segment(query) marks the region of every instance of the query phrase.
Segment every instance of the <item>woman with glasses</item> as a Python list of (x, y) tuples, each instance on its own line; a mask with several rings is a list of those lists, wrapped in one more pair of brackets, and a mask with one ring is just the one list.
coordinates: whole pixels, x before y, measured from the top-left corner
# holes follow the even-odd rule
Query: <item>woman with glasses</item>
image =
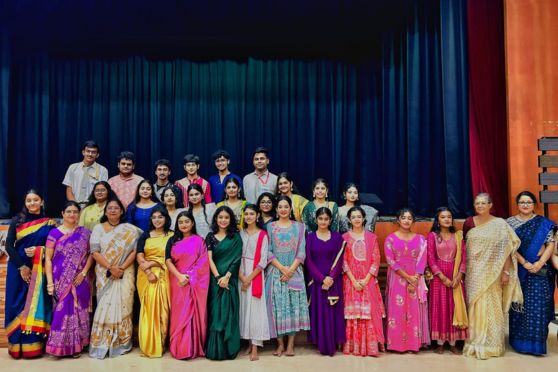
[(524, 299), (523, 311), (512, 308), (509, 315), (509, 343), (517, 352), (538, 355), (545, 355), (549, 324), (554, 318), (554, 303), (555, 273), (549, 261), (555, 249), (555, 243), (556, 224), (548, 219), (535, 213), (536, 197), (530, 191), (523, 191), (517, 195), (518, 214), (509, 218), (507, 222), (515, 231), (522, 242), (515, 256), (518, 262), (518, 275)]
[(100, 220), (103, 215), (105, 206), (108, 200), (115, 197), (110, 185), (105, 181), (99, 181), (94, 186), (85, 208), (81, 211), (79, 221), (79, 226), (83, 226), (90, 230), (92, 230), (96, 225), (100, 223)]
[(515, 254), (520, 244), (520, 240), (510, 226), (502, 219), (491, 215), (492, 201), (490, 195), (482, 193), (476, 196), (474, 203), (476, 215), (467, 219), (464, 224), (463, 229), (466, 242), (467, 259), (466, 267), (467, 277), (465, 282), (468, 307), (469, 327), (469, 337), (465, 343), (463, 355), (484, 359), (501, 356), (505, 353), (505, 314), (514, 303), (519, 306), (523, 302), (523, 298), (517, 275), (517, 260)]

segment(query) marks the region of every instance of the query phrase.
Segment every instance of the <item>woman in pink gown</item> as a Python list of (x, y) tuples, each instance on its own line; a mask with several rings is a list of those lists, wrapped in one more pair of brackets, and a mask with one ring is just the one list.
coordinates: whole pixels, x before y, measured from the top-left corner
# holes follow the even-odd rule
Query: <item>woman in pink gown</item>
[(386, 296), (387, 318), (386, 336), (387, 340), (387, 349), (400, 352), (412, 351), (417, 353), (420, 348), (430, 343), (428, 324), (427, 290), (423, 275), (427, 261), (427, 245), (424, 237), (411, 231), (411, 227), (415, 219), (414, 213), (409, 208), (403, 208), (397, 213), (399, 229), (386, 238), (384, 245), (386, 259), (389, 266), (387, 280)]

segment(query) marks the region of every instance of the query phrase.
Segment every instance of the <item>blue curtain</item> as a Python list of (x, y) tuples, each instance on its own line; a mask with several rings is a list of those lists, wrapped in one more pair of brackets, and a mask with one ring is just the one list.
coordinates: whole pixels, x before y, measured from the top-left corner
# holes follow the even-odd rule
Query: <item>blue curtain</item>
[(8, 172), (7, 168), (8, 150), (8, 121), (10, 96), (9, 91), (10, 61), (8, 39), (7, 32), (0, 25), (0, 160), (0, 216), (7, 216), (9, 213), (8, 190)]
[(92, 137), (101, 144), (100, 162), (108, 167), (111, 175), (116, 173), (116, 155), (122, 150), (133, 150), (137, 156), (136, 173), (153, 179), (152, 163), (160, 157), (173, 161), (173, 178), (184, 177), (181, 159), (186, 153), (198, 153), (202, 159), (200, 174), (206, 178), (215, 172), (210, 155), (216, 148), (226, 148), (232, 155), (231, 169), (242, 176), (252, 170), (251, 151), (262, 144), (270, 149), (270, 169), (275, 173), (286, 170), (292, 175), (304, 195), (311, 196), (310, 185), (315, 178), (323, 177), (330, 181), (330, 198), (337, 200), (345, 181), (357, 181), (362, 192), (376, 193), (384, 202), (381, 214), (392, 214), (402, 206), (411, 206), (421, 215), (431, 216), (439, 205), (449, 205), (458, 215), (465, 216), (471, 203), (470, 173), (468, 155), (467, 73), (465, 0), (408, 0), (384, 6), (396, 21), (383, 24), (381, 30), (357, 57), (353, 51), (347, 58), (331, 58), (319, 53), (312, 58), (296, 58), (277, 53), (276, 58), (251, 57), (230, 59), (147, 58), (137, 55), (119, 59), (62, 57), (51, 53), (33, 54), (20, 50), (12, 55), (8, 70), (11, 86), (8, 97), (2, 95), (3, 105), (9, 99), (9, 120), (2, 119), (2, 130), (9, 130), (7, 165), (11, 177), (0, 185), (8, 189), (12, 211), (18, 207), (23, 189), (35, 186), (45, 191), (51, 208), (62, 203), (64, 194), (61, 182), (68, 164), (79, 161), (82, 142)]

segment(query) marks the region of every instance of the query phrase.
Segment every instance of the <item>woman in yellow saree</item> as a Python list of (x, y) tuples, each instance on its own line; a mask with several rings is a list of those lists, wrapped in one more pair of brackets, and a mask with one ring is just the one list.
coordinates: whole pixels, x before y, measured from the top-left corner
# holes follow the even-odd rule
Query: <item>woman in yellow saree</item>
[(139, 328), (138, 335), (140, 348), (143, 354), (148, 357), (162, 357), (165, 342), (168, 330), (170, 302), (169, 291), (170, 292), (168, 271), (165, 262), (165, 251), (168, 240), (174, 235), (170, 228), (171, 218), (163, 207), (156, 206), (151, 213), (149, 231), (144, 234), (138, 243), (137, 254), (137, 259), (139, 267), (137, 278), (137, 289), (141, 305), (139, 319)]
[(503, 219), (494, 217), (490, 213), (492, 202), (490, 196), (485, 193), (481, 193), (475, 199), (474, 204), (476, 216), (467, 219), (463, 228), (466, 240), (467, 260), (467, 276), (465, 281), (468, 306), (469, 326), (469, 337), (466, 341), (463, 354), (481, 359), (502, 356), (505, 352), (505, 338), (506, 322), (505, 315), (513, 304), (519, 306), (523, 302), (523, 298), (517, 274), (517, 261), (514, 255), (520, 244), (520, 240), (510, 226)]

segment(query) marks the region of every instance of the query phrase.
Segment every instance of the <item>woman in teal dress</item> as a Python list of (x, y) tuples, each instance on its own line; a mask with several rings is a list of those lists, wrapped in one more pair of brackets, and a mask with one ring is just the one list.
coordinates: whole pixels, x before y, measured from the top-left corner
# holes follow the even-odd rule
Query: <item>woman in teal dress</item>
[(238, 283), (238, 277), (242, 254), (242, 241), (238, 231), (234, 212), (227, 206), (218, 207), (213, 216), (211, 228), (212, 232), (207, 235), (206, 242), (211, 272), (208, 300), (208, 328), (206, 348), (206, 358), (214, 360), (235, 359), (240, 349), (239, 307), (240, 307)]
[(315, 219), (316, 211), (321, 207), (327, 207), (332, 213), (333, 218), (330, 227), (331, 231), (339, 231), (339, 217), (338, 206), (335, 202), (327, 200), (329, 191), (327, 182), (323, 178), (319, 178), (314, 181), (312, 188), (313, 194), (313, 200), (307, 203), (304, 208), (302, 214), (302, 222), (306, 225), (306, 233), (315, 232), (318, 227)]

